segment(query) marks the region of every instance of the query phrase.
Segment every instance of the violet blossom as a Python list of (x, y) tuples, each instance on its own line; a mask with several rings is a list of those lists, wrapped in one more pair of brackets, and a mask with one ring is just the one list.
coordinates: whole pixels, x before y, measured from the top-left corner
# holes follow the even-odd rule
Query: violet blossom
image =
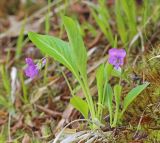
[(109, 50), (109, 55), (108, 62), (114, 66), (114, 68), (118, 70), (120, 67), (121, 66), (124, 64), (124, 59), (126, 55), (126, 51), (123, 49), (121, 49), (113, 48)]
[(26, 58), (26, 64), (28, 65), (26, 69), (25, 68), (25, 72), (26, 76), (31, 78), (32, 79), (38, 75), (39, 71), (38, 66), (37, 68), (37, 64), (36, 66), (31, 58)]

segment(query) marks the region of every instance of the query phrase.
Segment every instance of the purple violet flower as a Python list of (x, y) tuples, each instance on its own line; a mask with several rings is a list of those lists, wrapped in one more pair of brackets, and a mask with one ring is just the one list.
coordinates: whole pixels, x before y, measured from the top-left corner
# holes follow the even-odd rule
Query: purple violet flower
[(25, 72), (26, 76), (31, 78), (32, 79), (36, 76), (38, 75), (39, 71), (38, 66), (37, 68), (37, 64), (36, 66), (31, 58), (26, 58), (26, 64), (28, 65), (26, 69), (25, 68)]
[(114, 68), (118, 70), (120, 67), (121, 66), (124, 64), (124, 59), (126, 55), (126, 51), (123, 49), (121, 49), (113, 48), (109, 50), (109, 55), (108, 62), (114, 66)]

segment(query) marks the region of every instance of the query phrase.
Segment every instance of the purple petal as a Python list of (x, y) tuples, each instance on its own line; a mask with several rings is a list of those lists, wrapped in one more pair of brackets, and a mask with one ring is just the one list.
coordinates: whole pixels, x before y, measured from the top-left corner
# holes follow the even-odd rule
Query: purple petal
[(26, 76), (32, 78), (32, 79), (36, 76), (37, 76), (39, 71), (35, 65), (28, 65), (28, 66), (25, 70), (25, 72)]
[(36, 76), (37, 76), (39, 71), (37, 67), (34, 63), (32, 59), (30, 58), (26, 58), (26, 64), (28, 65), (26, 69), (25, 68), (25, 72), (26, 76), (32, 78), (32, 79)]
[(123, 58), (126, 56), (126, 51), (123, 49), (119, 49), (118, 53), (119, 51), (118, 55)]
[(118, 55), (118, 49), (117, 48), (113, 48), (109, 50), (109, 56), (114, 56)]
[(34, 65), (34, 63), (32, 59), (30, 58), (26, 58), (25, 60), (28, 65)]
[(112, 56), (125, 57), (126, 55), (126, 51), (123, 49), (121, 49), (113, 48), (109, 50), (109, 55)]
[(121, 67), (124, 63), (124, 58), (120, 57), (122, 58), (119, 58), (119, 65), (121, 65)]
[(108, 58), (108, 62), (113, 65), (115, 65), (117, 62), (117, 58), (113, 56), (111, 56)]

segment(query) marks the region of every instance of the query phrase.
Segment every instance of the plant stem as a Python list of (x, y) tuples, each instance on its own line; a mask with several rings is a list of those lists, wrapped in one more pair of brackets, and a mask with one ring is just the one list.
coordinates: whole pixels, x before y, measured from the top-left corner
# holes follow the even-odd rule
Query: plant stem
[(85, 85), (86, 89), (89, 99), (92, 111), (92, 116), (93, 114), (92, 118), (93, 120), (96, 116), (96, 115), (93, 101), (92, 96), (90, 92), (89, 85), (87, 85), (89, 84)]
[(118, 118), (119, 113), (118, 115), (119, 111), (119, 105), (116, 104), (116, 110), (114, 116), (114, 120), (112, 126), (112, 127), (116, 127), (117, 122)]
[(90, 110), (92, 121), (95, 117), (95, 113), (94, 106), (91, 94), (90, 93), (89, 87), (87, 83), (82, 81), (80, 83), (83, 91), (85, 95), (87, 102)]

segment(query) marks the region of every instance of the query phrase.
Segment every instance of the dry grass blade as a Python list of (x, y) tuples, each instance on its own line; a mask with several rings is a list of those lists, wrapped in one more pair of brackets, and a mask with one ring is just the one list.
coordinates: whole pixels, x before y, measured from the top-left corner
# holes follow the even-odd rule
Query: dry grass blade
[(35, 105), (37, 108), (43, 112), (45, 112), (45, 113), (50, 115), (54, 117), (62, 117), (62, 113), (61, 112), (53, 111), (49, 109), (45, 108), (44, 107), (39, 105)]
[(101, 133), (99, 133), (101, 132), (97, 130), (93, 131), (89, 130), (87, 131), (80, 131), (76, 133), (72, 134), (68, 134), (67, 137), (59, 138), (60, 139), (56, 141), (58, 142), (59, 141), (62, 143), (71, 143), (75, 142), (80, 143), (84, 142), (89, 143), (93, 143), (98, 141), (99, 142), (105, 143), (109, 142), (109, 138), (108, 140), (106, 135), (106, 137)]
[(157, 56), (150, 58), (148, 61), (158, 58), (160, 58), (160, 55), (157, 55)]
[(72, 124), (76, 122), (84, 121), (91, 122), (89, 120), (85, 119), (78, 119), (76, 120), (75, 120), (66, 125), (60, 132), (56, 137), (52, 143), (57, 143), (61, 137), (61, 136), (66, 128), (70, 126)]
[(14, 103), (16, 96), (15, 98), (16, 87), (17, 83), (16, 85), (17, 79), (17, 69), (14, 67), (12, 67), (11, 76), (11, 97), (12, 103)]
[(85, 131), (80, 131), (82, 132), (78, 132), (72, 135), (70, 135), (65, 139), (60, 142), (63, 143), (69, 143), (76, 142), (80, 139), (78, 138), (87, 134), (84, 134), (87, 132)]

